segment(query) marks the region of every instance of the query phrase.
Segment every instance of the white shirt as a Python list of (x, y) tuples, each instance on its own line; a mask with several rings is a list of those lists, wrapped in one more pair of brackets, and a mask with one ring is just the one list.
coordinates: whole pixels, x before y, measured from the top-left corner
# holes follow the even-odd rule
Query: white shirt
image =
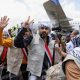
[(70, 42), (66, 43), (66, 52), (69, 53), (70, 53), (70, 50), (71, 52), (74, 48), (74, 46), (72, 42), (73, 41), (68, 41)]

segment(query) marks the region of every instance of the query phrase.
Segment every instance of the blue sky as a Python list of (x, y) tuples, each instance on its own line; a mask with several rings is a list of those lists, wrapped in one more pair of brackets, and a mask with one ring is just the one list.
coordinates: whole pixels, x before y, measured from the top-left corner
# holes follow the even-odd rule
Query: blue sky
[[(45, 20), (49, 20), (49, 19), (45, 10), (44, 11), (43, 3), (49, 0), (0, 0), (0, 17), (6, 15), (10, 18), (9, 26), (13, 25), (17, 23), (21, 23), (19, 22), (26, 20), (27, 17), (30, 16), (31, 16), (32, 20), (34, 18), (35, 21), (40, 21), (40, 20), (44, 21)], [(75, 20), (80, 20), (80, 4), (79, 6), (80, 0), (59, 0), (60, 3), (67, 17), (71, 18)]]
[(80, 20), (80, 3), (79, 5), (80, 1), (80, 0), (59, 0), (62, 7), (66, 15), (74, 20)]
[(80, 10), (80, 0), (76, 0), (78, 1), (74, 0), (76, 8), (76, 9)]

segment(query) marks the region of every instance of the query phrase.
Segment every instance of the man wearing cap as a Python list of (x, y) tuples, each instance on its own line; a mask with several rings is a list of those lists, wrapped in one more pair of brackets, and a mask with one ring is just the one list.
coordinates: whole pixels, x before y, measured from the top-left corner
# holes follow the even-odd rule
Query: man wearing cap
[(51, 37), (48, 36), (48, 35), (50, 32), (50, 26), (46, 23), (47, 24), (40, 22), (38, 26), (38, 30), (37, 33), (33, 33), (33, 35), (31, 29), (29, 28), (31, 23), (33, 23), (33, 21), (30, 21), (30, 16), (27, 21), (23, 22), (23, 25), (21, 30), (16, 37), (14, 41), (15, 46), (19, 48), (27, 47), (28, 49), (28, 61), (27, 70), (31, 71), (30, 72), (29, 80), (44, 80), (45, 75), (46, 75), (45, 71), (52, 65), (53, 59), (53, 50), (54, 42)]

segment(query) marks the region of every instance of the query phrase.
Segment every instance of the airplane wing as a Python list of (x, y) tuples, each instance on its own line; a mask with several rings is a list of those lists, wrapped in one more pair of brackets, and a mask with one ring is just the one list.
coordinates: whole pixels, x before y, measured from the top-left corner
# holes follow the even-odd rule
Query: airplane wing
[(54, 1), (50, 0), (46, 2), (43, 4), (43, 5), (50, 19), (53, 24), (53, 27), (57, 27), (60, 26), (62, 31), (65, 31), (63, 32), (68, 31), (72, 31), (72, 27), (70, 25), (69, 20), (72, 20), (68, 18), (67, 18), (59, 2), (57, 5)]

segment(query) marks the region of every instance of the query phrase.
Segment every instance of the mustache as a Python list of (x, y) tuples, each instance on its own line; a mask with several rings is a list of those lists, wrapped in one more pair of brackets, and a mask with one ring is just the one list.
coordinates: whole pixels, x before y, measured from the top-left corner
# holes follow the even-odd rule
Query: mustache
[(41, 34), (46, 34), (46, 32), (42, 32)]
[(41, 38), (43, 38), (44, 39), (47, 35), (47, 33), (45, 32), (41, 32), (43, 33), (40, 33)]

